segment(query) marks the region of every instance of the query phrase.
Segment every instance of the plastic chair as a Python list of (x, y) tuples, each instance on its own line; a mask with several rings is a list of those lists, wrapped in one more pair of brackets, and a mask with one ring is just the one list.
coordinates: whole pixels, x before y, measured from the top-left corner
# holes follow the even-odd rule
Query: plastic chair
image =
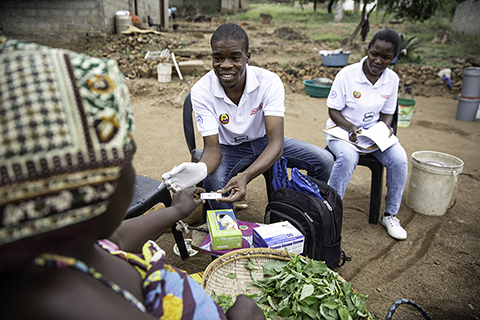
[[(379, 219), (380, 209), (382, 199), (383, 187), (384, 166), (373, 155), (369, 154), (360, 154), (358, 165), (368, 167), (371, 171), (370, 203), (369, 210), (369, 223), (375, 225), (377, 224)], [(392, 125), (395, 135), (397, 132), (398, 110), (398, 102), (397, 107), (395, 112), (393, 116)], [(327, 145), (326, 149), (331, 152)]]
[[(191, 98), (191, 93), (189, 92), (186, 97), (184, 101), (183, 108), (183, 123), (184, 133), (188, 149), (191, 155), (191, 162), (197, 162), (200, 160), (203, 150), (204, 149), (197, 149), (196, 147), (195, 134), (193, 122)], [(271, 167), (263, 173), (266, 183), (267, 195), (269, 203), (273, 192), (272, 179), (273, 181), (273, 167)], [(205, 205), (203, 217), (205, 222), (206, 214)], [(241, 171), (245, 170), (247, 168), (243, 168)]]
[(147, 16), (149, 27), (153, 27), (152, 26), (156, 27), (157, 31), (160, 31), (161, 27), (160, 24), (155, 24), (150, 16), (151, 15), (147, 15)]
[[(124, 219), (128, 219), (142, 215), (156, 204), (161, 202), (167, 207), (171, 205), (172, 199), (169, 190), (163, 185), (157, 190), (160, 184), (159, 181), (146, 177), (140, 175), (136, 175), (135, 184), (135, 193)], [(184, 260), (189, 257), (182, 233), (176, 229), (176, 225), (173, 225), (171, 228), (175, 241), (177, 244), (182, 259)]]

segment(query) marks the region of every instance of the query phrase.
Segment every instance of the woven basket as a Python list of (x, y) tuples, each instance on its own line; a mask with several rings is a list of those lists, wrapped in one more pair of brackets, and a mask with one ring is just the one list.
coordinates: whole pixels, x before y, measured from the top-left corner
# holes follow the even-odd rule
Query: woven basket
[[(244, 249), (238, 249), (221, 256), (208, 265), (204, 273), (202, 280), (202, 285), (208, 295), (212, 295), (213, 290), (216, 295), (227, 294), (233, 297), (242, 294), (254, 294), (260, 292), (259, 288), (252, 284), (251, 271), (245, 267), (249, 260), (251, 259), (256, 270), (253, 270), (254, 277), (258, 280), (264, 278), (262, 265), (273, 260), (283, 260), (288, 261), (290, 259), (285, 251), (265, 248), (248, 248)], [(228, 277), (231, 272), (237, 276), (232, 279)], [(337, 278), (342, 281), (347, 281), (338, 275)], [(279, 316), (274, 319), (281, 319)], [(371, 320), (369, 317), (367, 320)]]
[[(251, 271), (244, 267), (251, 258), (256, 270), (253, 270), (254, 277), (258, 280), (264, 278), (262, 265), (269, 261), (276, 260), (283, 260), (288, 261), (290, 259), (285, 251), (265, 248), (247, 248), (233, 251), (221, 256), (208, 265), (204, 273), (202, 280), (202, 285), (209, 296), (214, 291), (216, 295), (227, 294), (234, 296), (241, 294), (253, 294), (261, 291), (252, 282)], [(227, 276), (232, 273), (237, 276), (232, 279)], [(345, 280), (339, 276), (337, 277), (345, 282)]]
[[(264, 278), (262, 265), (267, 262), (277, 259), (286, 261), (290, 260), (285, 251), (263, 248), (247, 248), (232, 251), (218, 258), (208, 265), (204, 273), (202, 280), (202, 285), (209, 296), (214, 291), (216, 295), (227, 294), (234, 296), (241, 294), (254, 294), (261, 290), (253, 285), (250, 270), (246, 269), (245, 267), (251, 257), (256, 270), (253, 270), (254, 277), (258, 280)], [(227, 277), (229, 273), (237, 274), (234, 279)]]

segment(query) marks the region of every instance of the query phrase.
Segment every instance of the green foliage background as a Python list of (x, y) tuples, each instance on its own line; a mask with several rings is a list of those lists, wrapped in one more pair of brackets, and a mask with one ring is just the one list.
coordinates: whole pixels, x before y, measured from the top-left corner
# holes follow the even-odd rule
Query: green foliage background
[[(463, 58), (480, 55), (480, 36), (458, 34), (452, 28), (453, 12), (448, 13), (438, 10), (428, 19), (423, 21), (399, 20), (396, 16), (384, 10), (375, 10), (370, 16), (369, 21), (371, 28), (367, 41), (372, 37), (375, 31), (394, 21), (398, 22), (392, 26), (399, 32), (403, 32), (407, 38), (417, 37), (421, 44), (411, 53), (407, 62), (428, 65), (435, 67), (444, 65), (446, 60), (452, 58)], [(233, 17), (237, 21), (249, 21), (260, 22), (260, 14), (270, 14), (273, 18), (271, 25), (273, 27), (287, 24), (301, 29), (302, 33), (309, 36), (314, 40), (329, 44), (333, 48), (338, 48), (345, 39), (351, 35), (361, 19), (361, 11), (345, 11), (342, 23), (334, 23), (334, 13), (330, 14), (318, 1), (316, 12), (309, 6), (305, 6), (303, 10), (298, 6), (293, 7), (290, 2), (280, 2), (260, 0), (250, 0), (250, 9), (246, 12), (238, 14)], [(432, 44), (438, 25), (446, 29), (454, 43), (450, 44)], [(356, 35), (355, 42), (361, 41), (360, 35)]]

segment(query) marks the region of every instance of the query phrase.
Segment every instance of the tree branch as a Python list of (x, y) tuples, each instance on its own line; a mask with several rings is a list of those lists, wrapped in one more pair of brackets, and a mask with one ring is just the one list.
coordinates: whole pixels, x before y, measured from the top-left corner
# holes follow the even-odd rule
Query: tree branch
[(358, 26), (356, 28), (353, 33), (347, 40), (344, 51), (348, 51), (350, 48), (355, 38), (358, 33), (362, 28), (368, 19), (371, 13), (375, 9), (376, 5), (376, 3), (366, 15), (366, 7), (368, 3), (366, 1), (362, 9), (362, 19)]

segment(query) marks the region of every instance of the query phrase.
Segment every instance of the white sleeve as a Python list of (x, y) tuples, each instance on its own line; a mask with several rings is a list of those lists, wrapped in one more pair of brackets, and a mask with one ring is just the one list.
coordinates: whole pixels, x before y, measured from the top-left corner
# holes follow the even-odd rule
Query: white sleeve
[(202, 136), (208, 136), (218, 134), (219, 130), (218, 126), (219, 126), (216, 116), (212, 108), (207, 106), (213, 106), (213, 101), (209, 101), (209, 97), (206, 95), (200, 95), (192, 88), (191, 93), (191, 98), (192, 108), (194, 112), (195, 120), (197, 124), (197, 128), (199, 132)]
[(285, 107), (285, 91), (283, 83), (279, 76), (275, 75), (271, 82), (269, 90), (268, 99), (265, 101), (266, 103), (263, 110), (265, 116), (275, 116), (284, 117)]
[(345, 83), (344, 79), (345, 73), (343, 68), (336, 75), (334, 80), (328, 97), (326, 103), (328, 108), (334, 109), (339, 111), (346, 107), (346, 102)]
[(392, 76), (391, 74), (391, 80), (393, 81), (392, 90), (389, 99), (388, 99), (380, 112), (384, 114), (386, 114), (393, 115), (395, 112), (397, 107), (398, 91), (399, 82), (399, 78), (397, 74), (393, 74)]

